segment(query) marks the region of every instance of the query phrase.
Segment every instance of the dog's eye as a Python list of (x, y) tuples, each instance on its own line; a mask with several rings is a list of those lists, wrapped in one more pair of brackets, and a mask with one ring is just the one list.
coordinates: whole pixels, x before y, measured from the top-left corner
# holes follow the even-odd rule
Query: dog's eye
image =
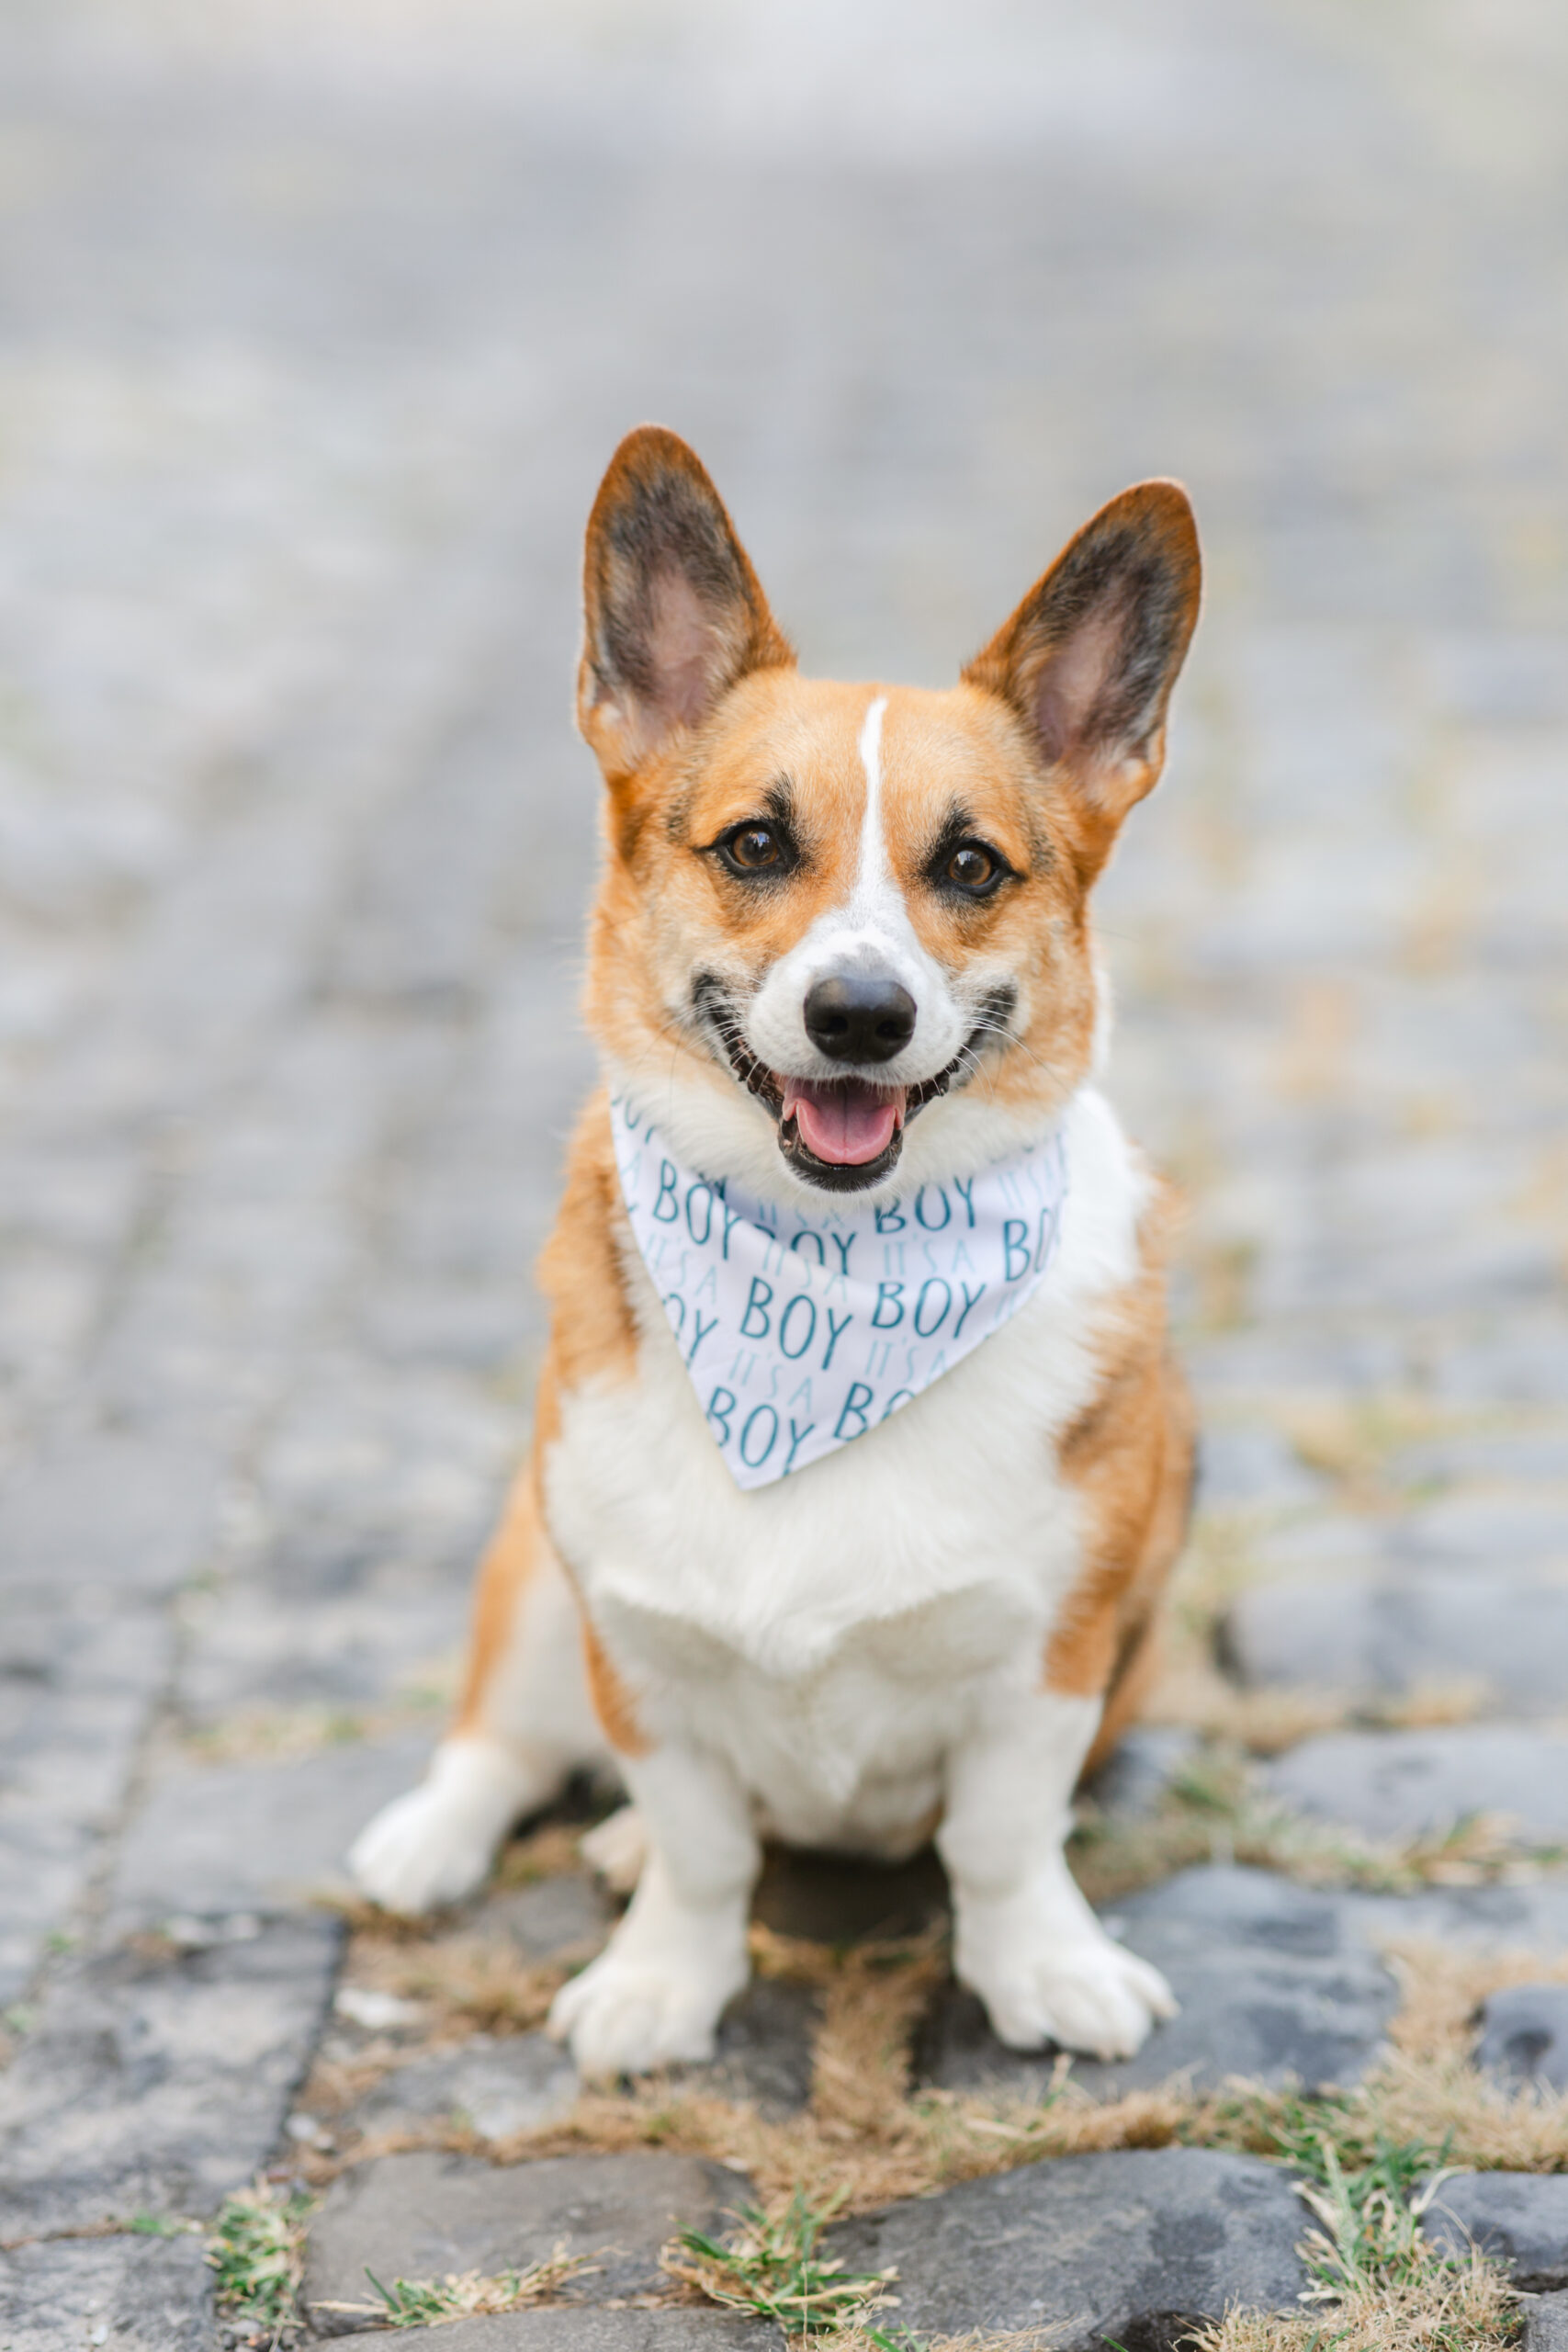
[(994, 854), (980, 842), (969, 842), (961, 844), (953, 852), (942, 869), (944, 880), (972, 896), (986, 896), (1001, 878), (1003, 867)]
[(787, 863), (785, 847), (778, 831), (763, 824), (749, 823), (735, 829), (721, 843), (721, 853), (731, 869), (749, 875), (780, 870)]

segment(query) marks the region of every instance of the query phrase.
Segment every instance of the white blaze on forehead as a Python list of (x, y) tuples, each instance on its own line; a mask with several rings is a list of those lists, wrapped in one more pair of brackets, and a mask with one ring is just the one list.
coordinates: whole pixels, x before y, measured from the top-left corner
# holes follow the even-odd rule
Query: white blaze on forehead
[(881, 820), (881, 738), (887, 696), (878, 695), (869, 706), (859, 738), (858, 750), (866, 781), (866, 792), (855, 885), (855, 896), (889, 878)]
[(856, 960), (907, 956), (924, 962), (889, 855), (886, 838), (882, 738), (888, 696), (879, 694), (869, 703), (856, 745), (867, 785), (855, 872), (848, 898), (818, 921), (818, 933), (831, 935)]

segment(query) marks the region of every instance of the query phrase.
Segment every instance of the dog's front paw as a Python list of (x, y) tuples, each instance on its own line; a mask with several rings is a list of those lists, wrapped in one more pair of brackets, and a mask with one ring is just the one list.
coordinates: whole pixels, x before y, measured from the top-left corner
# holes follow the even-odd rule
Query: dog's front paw
[(988, 1966), (972, 1963), (962, 1973), (983, 2000), (998, 2040), (1017, 2050), (1036, 2049), (1047, 2042), (1106, 2061), (1130, 2057), (1142, 2046), (1156, 2021), (1175, 2016), (1178, 2006), (1160, 1972), (1105, 1937), (1100, 1937), (1009, 1953)]
[(746, 1967), (716, 1966), (711, 1956), (700, 1956), (690, 1948), (663, 1954), (617, 1951), (615, 1944), (559, 1991), (550, 2012), (549, 2030), (555, 2038), (568, 2040), (581, 2072), (591, 2080), (644, 2072), (672, 2062), (705, 2060), (713, 2055), (716, 2025), (725, 2005), (746, 1983)]
[(350, 1850), (347, 1866), (361, 1890), (385, 1910), (412, 1917), (463, 1898), (481, 1883), (490, 1866), (494, 1841), (452, 1817), (452, 1810), (435, 1791), (423, 1785), (391, 1802), (372, 1819)]
[(553, 1785), (491, 1742), (454, 1738), (436, 1749), (426, 1781), (384, 1807), (361, 1834), (347, 1856), (348, 1868), (364, 1893), (388, 1911), (413, 1917), (473, 1893), (486, 1876), (498, 1843), (522, 1812), (552, 1794)]

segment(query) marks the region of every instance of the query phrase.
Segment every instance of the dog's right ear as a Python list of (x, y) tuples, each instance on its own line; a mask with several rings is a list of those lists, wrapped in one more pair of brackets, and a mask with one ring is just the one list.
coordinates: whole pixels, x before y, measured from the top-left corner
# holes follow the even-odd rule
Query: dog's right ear
[(706, 471), (687, 444), (666, 429), (645, 425), (629, 434), (618, 447), (599, 491), (588, 525), (584, 571), (585, 638), (578, 681), (578, 723), (612, 785), (634, 772), (682, 730), (697, 728), (738, 679), (754, 670), (794, 664), (794, 652), (773, 621), (750, 562)]

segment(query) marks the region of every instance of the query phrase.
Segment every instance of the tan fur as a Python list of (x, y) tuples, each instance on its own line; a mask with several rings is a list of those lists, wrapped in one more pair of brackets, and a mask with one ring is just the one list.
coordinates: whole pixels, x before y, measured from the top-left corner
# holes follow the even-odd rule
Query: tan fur
[(594, 1711), (611, 1747), (619, 1754), (635, 1757), (649, 1753), (650, 1745), (639, 1724), (632, 1697), (604, 1648), (590, 1620), (583, 1618), (583, 1647), (589, 1690)]
[(480, 1562), (475, 1597), (465, 1683), (454, 1728), (459, 1736), (478, 1734), (483, 1727), (485, 1693), (510, 1639), (514, 1615), (525, 1587), (536, 1567), (539, 1546), (544, 1538), (538, 1512), (535, 1472), (531, 1462), (515, 1477), (498, 1525)]
[[(518, 1603), (547, 1536), (540, 1505), (546, 1456), (559, 1430), (559, 1395), (590, 1381), (627, 1380), (635, 1371), (637, 1337), (613, 1237), (621, 1198), (610, 1145), (605, 1098), (601, 1091), (587, 1104), (572, 1139), (560, 1212), (539, 1261), (540, 1284), (553, 1306), (551, 1339), (538, 1379), (531, 1457), (512, 1486), (500, 1522), (480, 1563), (464, 1691), (454, 1730), (460, 1734), (476, 1732), (484, 1722), (486, 1692), (507, 1648)], [(607, 1660), (596, 1678), (590, 1651), (590, 1689), (608, 1739), (622, 1751), (638, 1752), (630, 1700), (612, 1680)]]
[(599, 1089), (585, 1106), (570, 1146), (565, 1189), (555, 1226), (538, 1261), (540, 1285), (551, 1307), (551, 1334), (536, 1420), (536, 1447), (547, 1447), (556, 1432), (555, 1389), (570, 1392), (589, 1382), (613, 1382), (630, 1378), (635, 1371), (637, 1336), (621, 1271), (615, 1235), (624, 1224), (619, 1182), (611, 1146), (606, 1095)]
[(1105, 1697), (1101, 1722), (1085, 1768), (1089, 1772), (1109, 1754), (1137, 1711), (1157, 1665), (1158, 1614), (1163, 1589), (1185, 1535), (1192, 1477), (1195, 1420), (1186, 1385), (1165, 1349), (1164, 1253), (1170, 1216), (1169, 1195), (1162, 1189), (1141, 1233), (1143, 1269), (1139, 1283), (1124, 1295), (1100, 1341), (1104, 1375), (1094, 1400), (1062, 1440), (1058, 1460), (1065, 1476), (1079, 1491), (1087, 1514), (1083, 1566), (1046, 1645), (1043, 1687), (1066, 1695)]

